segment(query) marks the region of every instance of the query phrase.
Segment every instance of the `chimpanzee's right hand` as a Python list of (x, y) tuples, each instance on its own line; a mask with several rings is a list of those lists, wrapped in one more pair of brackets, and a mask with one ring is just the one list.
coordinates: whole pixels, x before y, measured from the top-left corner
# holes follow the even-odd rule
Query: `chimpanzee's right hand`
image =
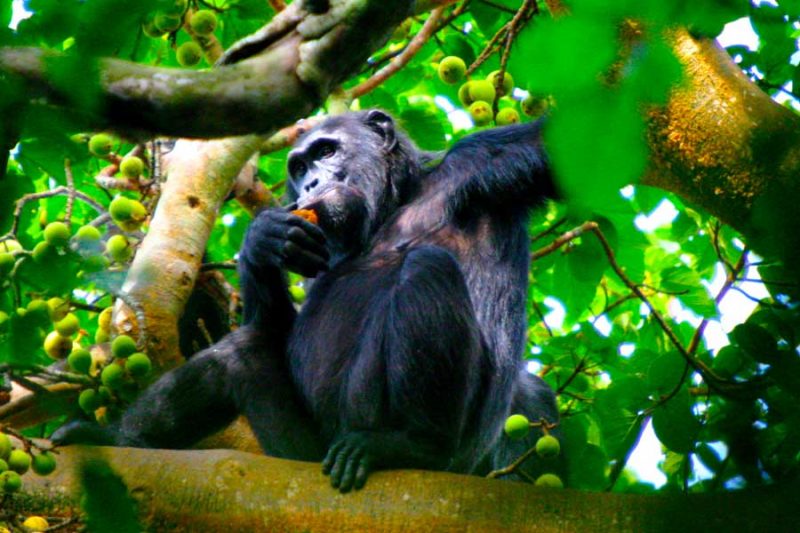
[(329, 255), (324, 234), (320, 228), (299, 216), (293, 214), (282, 208), (272, 208), (261, 211), (252, 222), (247, 232), (240, 253), (240, 261), (244, 261), (247, 266), (256, 270), (263, 267), (273, 267), (284, 268), (307, 277), (314, 277), (321, 271), (327, 270)]

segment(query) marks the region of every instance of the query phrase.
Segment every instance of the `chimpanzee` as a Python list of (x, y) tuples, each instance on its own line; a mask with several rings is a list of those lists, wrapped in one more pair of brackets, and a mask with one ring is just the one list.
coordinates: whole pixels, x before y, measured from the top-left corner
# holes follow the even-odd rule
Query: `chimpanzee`
[[(238, 413), (245, 414), (266, 455), (323, 462), (323, 470), (342, 492), (363, 486), (370, 471), (381, 468), (421, 468), (480, 474), (509, 463), (536, 440), (536, 433), (521, 443), (502, 438), (502, 423), (511, 411), (554, 422), (558, 419), (552, 390), (523, 367), (529, 257), (526, 227), (528, 210), (556, 194), (541, 146), (539, 122), (486, 130), (463, 138), (439, 160), (416, 147), (383, 111), (373, 110), (332, 117), (300, 138), (288, 156), (289, 192), (298, 207), (316, 212), (318, 225), (282, 207), (262, 210), (250, 225), (238, 259), (245, 325), (159, 379), (107, 430), (99, 432), (79, 423), (60, 429), (54, 437), (61, 442), (91, 441), (142, 447), (184, 448), (231, 422)], [(299, 313), (295, 311), (287, 289), (285, 270), (316, 278)]]

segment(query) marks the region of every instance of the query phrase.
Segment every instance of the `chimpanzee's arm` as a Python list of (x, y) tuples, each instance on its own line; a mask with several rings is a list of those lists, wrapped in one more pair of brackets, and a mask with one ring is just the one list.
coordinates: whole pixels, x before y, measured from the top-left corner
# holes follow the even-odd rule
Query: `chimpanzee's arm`
[(544, 199), (557, 197), (547, 160), (542, 148), (541, 136), (542, 120), (532, 123), (489, 129), (467, 136), (454, 145), (445, 156), (441, 163), (433, 172), (431, 179), (440, 179), (443, 186), (448, 189), (451, 200), (449, 207), (452, 213), (456, 214), (466, 209), (507, 209), (510, 205), (525, 208), (536, 205)]
[(243, 323), (258, 326), (268, 326), (273, 333), (286, 335), (290, 329), (296, 314), (288, 292), (284, 269), (295, 271), (306, 276), (314, 276), (321, 270), (325, 270), (328, 257), (323, 232), (311, 223), (282, 209), (268, 209), (259, 213), (249, 227), (239, 257), (240, 288), (244, 303)]

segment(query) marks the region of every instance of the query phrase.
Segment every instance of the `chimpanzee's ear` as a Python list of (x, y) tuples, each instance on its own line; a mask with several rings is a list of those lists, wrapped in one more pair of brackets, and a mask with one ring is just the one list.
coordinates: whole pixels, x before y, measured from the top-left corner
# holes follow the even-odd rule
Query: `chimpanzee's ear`
[(384, 140), (384, 148), (388, 151), (392, 151), (397, 144), (394, 121), (391, 116), (381, 110), (373, 109), (368, 112), (365, 119), (366, 125), (379, 134)]

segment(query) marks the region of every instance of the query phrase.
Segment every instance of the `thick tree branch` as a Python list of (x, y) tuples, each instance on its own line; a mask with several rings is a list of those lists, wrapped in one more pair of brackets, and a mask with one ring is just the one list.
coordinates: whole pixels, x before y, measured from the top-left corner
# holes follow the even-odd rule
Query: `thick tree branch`
[(74, 515), (81, 494), (74, 468), (82, 457), (104, 457), (120, 476), (136, 499), (142, 528), (154, 531), (269, 531), (273, 532), (406, 531), (540, 532), (561, 531), (606, 531), (612, 523), (614, 531), (657, 531), (668, 530), (707, 531), (757, 530), (767, 524), (775, 530), (789, 530), (796, 525), (796, 485), (763, 487), (757, 490), (726, 493), (636, 495), (541, 489), (521, 483), (426, 471), (381, 471), (371, 476), (364, 490), (344, 496), (332, 489), (317, 464), (282, 460), (234, 451), (179, 451), (67, 447), (59, 451), (57, 472), (47, 478), (25, 475), (24, 497), (11, 499), (10, 505), (29, 514)]
[[(103, 59), (97, 64), (100, 95), (99, 108), (92, 110), (97, 126), (182, 137), (208, 138), (255, 133), (268, 133), (309, 114), (335, 86), (354, 73), (370, 54), (387, 40), (394, 27), (411, 14), (412, 0), (385, 2), (376, 0), (331, 0), (329, 11), (315, 16), (303, 10), (303, 2), (293, 2), (260, 31), (234, 45), (223, 57), (224, 67), (201, 71), (150, 67), (113, 59)], [(59, 104), (73, 105), (70, 96), (71, 87), (58, 87), (47, 75), (49, 65), (63, 60), (63, 56), (30, 48), (2, 48), (0, 52), (0, 71), (16, 75), (28, 83), (30, 88)], [(91, 79), (91, 69), (87, 67), (86, 78)]]
[(752, 203), (771, 185), (796, 190), (800, 182), (800, 116), (774, 102), (745, 76), (724, 50), (711, 40), (693, 38), (685, 31), (678, 31), (670, 36), (674, 49), (685, 66), (688, 78), (685, 86), (675, 91), (666, 107), (651, 110), (649, 135), (653, 162), (642, 182), (673, 192), (700, 206), (737, 230), (748, 232)]

